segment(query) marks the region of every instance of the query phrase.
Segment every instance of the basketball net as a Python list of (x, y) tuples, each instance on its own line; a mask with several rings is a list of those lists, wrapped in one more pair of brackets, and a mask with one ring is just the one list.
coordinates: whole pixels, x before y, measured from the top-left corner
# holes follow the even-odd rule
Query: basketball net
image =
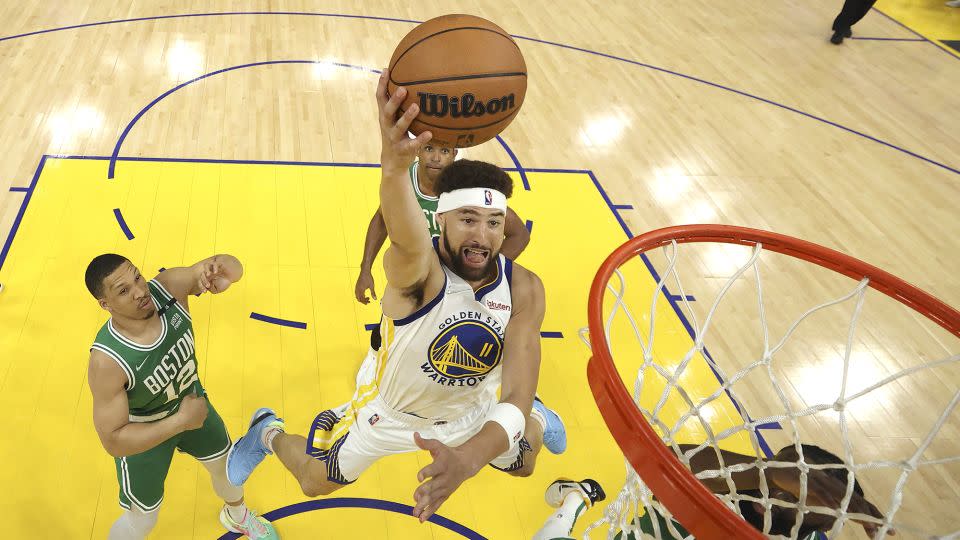
[[(696, 225), (655, 230), (625, 244), (604, 263), (591, 291), (590, 328), (581, 330), (580, 337), (593, 351), (589, 372), (591, 386), (604, 418), (625, 455), (626, 476), (623, 488), (607, 505), (601, 518), (588, 527), (583, 538), (590, 538), (590, 531), (606, 529), (608, 539), (622, 530), (624, 537), (666, 539), (765, 538), (740, 518), (740, 502), (756, 503), (765, 509), (763, 533), (772, 538), (797, 538), (803, 517), (797, 517), (789, 536), (769, 535), (772, 507), (797, 509), (798, 516), (817, 514), (835, 517), (828, 538), (862, 538), (863, 528), (854, 521), (877, 524), (876, 539), (895, 529), (898, 538), (960, 539), (960, 522), (954, 519), (951, 530), (928, 530), (898, 513), (903, 503), (904, 485), (920, 471), (952, 466), (954, 475), (960, 462), (955, 438), (948, 456), (936, 459), (924, 456), (946, 423), (955, 434), (960, 391), (955, 390), (931, 424), (908, 459), (858, 461), (850, 437), (849, 407), (885, 386), (934, 369), (954, 368), (960, 364), (960, 354), (928, 359), (916, 358), (906, 367), (862, 388), (851, 388), (851, 354), (868, 291), (879, 291), (917, 311), (958, 338), (960, 334), (960, 314), (933, 297), (876, 268), (829, 249), (780, 235), (736, 227)], [(785, 345), (806, 320), (842, 306), (850, 313), (843, 352), (840, 390), (833, 400), (799, 409), (784, 388), (785, 382), (774, 368)], [(771, 335), (765, 309), (764, 286), (758, 261), (770, 250), (808, 261), (855, 279), (851, 289), (806, 309), (778, 336)], [(736, 282), (753, 281), (763, 353), (742, 363), (736, 370), (725, 369), (722, 356), (716, 361), (704, 351), (720, 307)], [(699, 321), (677, 269), (681, 242), (718, 242), (748, 246), (750, 257), (728, 278), (712, 301), (698, 296), (698, 306), (710, 302), (705, 318)], [(765, 374), (776, 395), (777, 411), (762, 411), (762, 417), (750, 417), (742, 410), (744, 422), (716, 431), (703, 411), (722, 400), (746, 403), (741, 394), (742, 381)], [(798, 461), (756, 461), (725, 466), (718, 449), (734, 437), (747, 438), (755, 456), (765, 456), (758, 428), (778, 422), (800, 456)], [(663, 358), (654, 352), (658, 326), (658, 303), (667, 302), (666, 286), (676, 293), (670, 296), (688, 318), (692, 346), (679, 358)], [(626, 301), (628, 284), (620, 268), (632, 259), (660, 248), (667, 265), (655, 282), (650, 304), (633, 311)], [(808, 472), (838, 468), (848, 479), (842, 500), (836, 509), (814, 505), (808, 500)], [(615, 328), (632, 329), (643, 357), (630, 393), (612, 363)], [(895, 472), (896, 483), (888, 493), (881, 492), (864, 480), (866, 494), (883, 514), (883, 519), (848, 511), (856, 480), (872, 468)], [(839, 416), (839, 441), (800, 440), (798, 423), (823, 411)], [(767, 471), (780, 467), (800, 469), (800, 494), (793, 503), (772, 497)], [(718, 388), (708, 395), (696, 395), (683, 386), (684, 375), (692, 363), (706, 360), (719, 379)], [(843, 464), (821, 464), (805, 460), (801, 443), (832, 447)], [(760, 496), (738, 494), (731, 474), (759, 469)], [(697, 449), (681, 451), (678, 439), (683, 425), (698, 424), (704, 436)], [(701, 452), (716, 454), (720, 465), (718, 469), (690, 473), (691, 458)], [(729, 493), (714, 495), (698, 483), (682, 484), (691, 480), (723, 479)], [(945, 515), (960, 509), (955, 483), (943, 506)], [(659, 399), (641, 401), (641, 393), (659, 391)], [(955, 341), (945, 348), (951, 352), (960, 349)], [(639, 518), (647, 514), (647, 524), (642, 531)]]

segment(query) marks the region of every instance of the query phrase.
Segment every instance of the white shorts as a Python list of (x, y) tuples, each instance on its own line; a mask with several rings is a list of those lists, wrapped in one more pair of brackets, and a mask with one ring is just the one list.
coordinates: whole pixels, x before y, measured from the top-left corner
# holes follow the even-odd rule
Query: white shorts
[[(437, 422), (393, 410), (386, 405), (378, 395), (357, 410), (352, 403), (318, 413), (308, 433), (306, 453), (326, 463), (328, 479), (339, 484), (348, 484), (354, 482), (362, 472), (380, 458), (388, 455), (411, 452), (419, 450), (412, 438), (415, 431), (425, 438), (436, 439), (449, 446), (459, 446), (476, 434), (486, 422), (487, 413), (497, 401), (493, 400), (479, 405), (457, 419), (446, 422)], [(521, 439), (489, 464), (495, 468), (508, 472), (522, 467), (524, 452), (531, 448), (525, 439)]]

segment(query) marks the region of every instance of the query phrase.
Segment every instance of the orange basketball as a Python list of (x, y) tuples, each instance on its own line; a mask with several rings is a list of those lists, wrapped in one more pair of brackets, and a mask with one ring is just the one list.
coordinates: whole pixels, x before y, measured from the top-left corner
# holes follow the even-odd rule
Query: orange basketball
[(431, 130), (434, 141), (456, 147), (475, 146), (496, 136), (515, 118), (524, 100), (527, 81), (526, 65), (517, 44), (501, 27), (480, 17), (460, 14), (436, 17), (417, 26), (403, 38), (391, 57), (388, 91), (392, 94), (399, 85), (405, 87), (409, 93), (401, 107), (405, 110), (413, 103), (419, 103), (420, 112), (409, 129), (415, 134)]

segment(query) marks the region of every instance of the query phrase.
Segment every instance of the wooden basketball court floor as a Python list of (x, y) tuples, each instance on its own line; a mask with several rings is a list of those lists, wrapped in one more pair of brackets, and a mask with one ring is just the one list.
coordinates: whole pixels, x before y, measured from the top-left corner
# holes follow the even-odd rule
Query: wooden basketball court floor
[[(113, 250), (131, 258), (147, 274), (220, 252), (235, 253), (247, 266), (246, 278), (226, 295), (192, 300), (204, 382), (235, 437), (255, 406), (278, 407), (293, 431), (304, 431), (313, 414), (348, 398), (376, 310), (351, 299), (365, 226), (376, 203), (377, 145), (371, 92), (375, 73), (413, 22), (448, 12), (469, 12), (490, 18), (518, 37), (531, 74), (525, 110), (501, 138), (466, 153), (508, 167), (519, 185), (513, 206), (532, 226), (532, 241), (520, 261), (544, 277), (548, 298), (540, 394), (566, 418), (571, 446), (564, 456), (543, 455), (533, 477), (519, 480), (485, 470), (442, 507), (441, 515), (486, 538), (529, 538), (548, 514), (541, 491), (556, 476), (595, 477), (613, 494), (623, 481), (623, 463), (596, 410), (584, 374), (588, 351), (579, 341), (590, 278), (601, 260), (628, 235), (676, 223), (717, 222), (765, 228), (819, 242), (868, 260), (959, 306), (956, 205), (960, 200), (960, 58), (931, 41), (955, 39), (960, 15), (937, 2), (883, 1), (877, 9), (854, 29), (858, 38), (836, 48), (825, 41), (839, 1), (775, 3), (649, 2), (593, 7), (588, 2), (444, 2), (402, 7), (384, 2), (170, 2), (148, 5), (104, 2), (22, 3), (0, 6), (0, 59), (5, 83), (0, 91), (0, 238), (4, 239), (0, 268), (0, 399), (8, 418), (0, 462), (0, 506), (14, 538), (103, 538), (119, 510), (113, 466), (93, 432), (85, 373), (88, 343), (105, 317), (82, 287), (82, 270), (93, 255)], [(457, 538), (461, 534), (390, 511), (412, 502), (416, 471), (428, 457), (412, 454), (383, 460), (329, 503), (309, 503), (272, 458), (248, 483), (248, 502), (261, 512), (280, 509), (279, 531), (287, 538)], [(216, 538), (218, 505), (204, 472), (189, 459), (177, 458), (172, 468), (156, 538)], [(908, 407), (885, 406), (859, 412), (866, 428), (856, 443), (864, 448), (913, 448), (922, 436)], [(924, 475), (921, 486), (941, 500), (958, 500), (960, 471), (948, 467), (939, 475)], [(680, 320), (665, 310), (657, 329), (679, 349), (691, 343)], [(689, 384), (708, 394), (719, 384), (706, 365), (697, 366)], [(937, 450), (955, 456), (960, 440), (954, 415)], [(717, 405), (716, 425), (740, 418), (730, 403)], [(817, 377), (794, 377), (798, 394), (817, 392)], [(306, 325), (305, 329), (251, 319), (251, 312)], [(898, 348), (879, 338), (870, 350), (880, 359)], [(728, 260), (705, 260), (704, 273), (727, 271)], [(942, 373), (937, 384), (956, 389), (960, 375)], [(653, 283), (648, 274), (636, 271), (633, 282)], [(818, 442), (837, 451), (839, 443), (824, 436)]]

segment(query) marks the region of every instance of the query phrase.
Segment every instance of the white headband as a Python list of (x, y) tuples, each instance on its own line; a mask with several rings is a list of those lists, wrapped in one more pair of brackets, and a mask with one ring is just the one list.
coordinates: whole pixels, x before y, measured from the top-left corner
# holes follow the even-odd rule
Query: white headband
[(436, 213), (442, 213), (464, 207), (476, 207), (502, 210), (505, 213), (507, 209), (506, 196), (502, 193), (496, 190), (485, 188), (466, 188), (440, 194)]

